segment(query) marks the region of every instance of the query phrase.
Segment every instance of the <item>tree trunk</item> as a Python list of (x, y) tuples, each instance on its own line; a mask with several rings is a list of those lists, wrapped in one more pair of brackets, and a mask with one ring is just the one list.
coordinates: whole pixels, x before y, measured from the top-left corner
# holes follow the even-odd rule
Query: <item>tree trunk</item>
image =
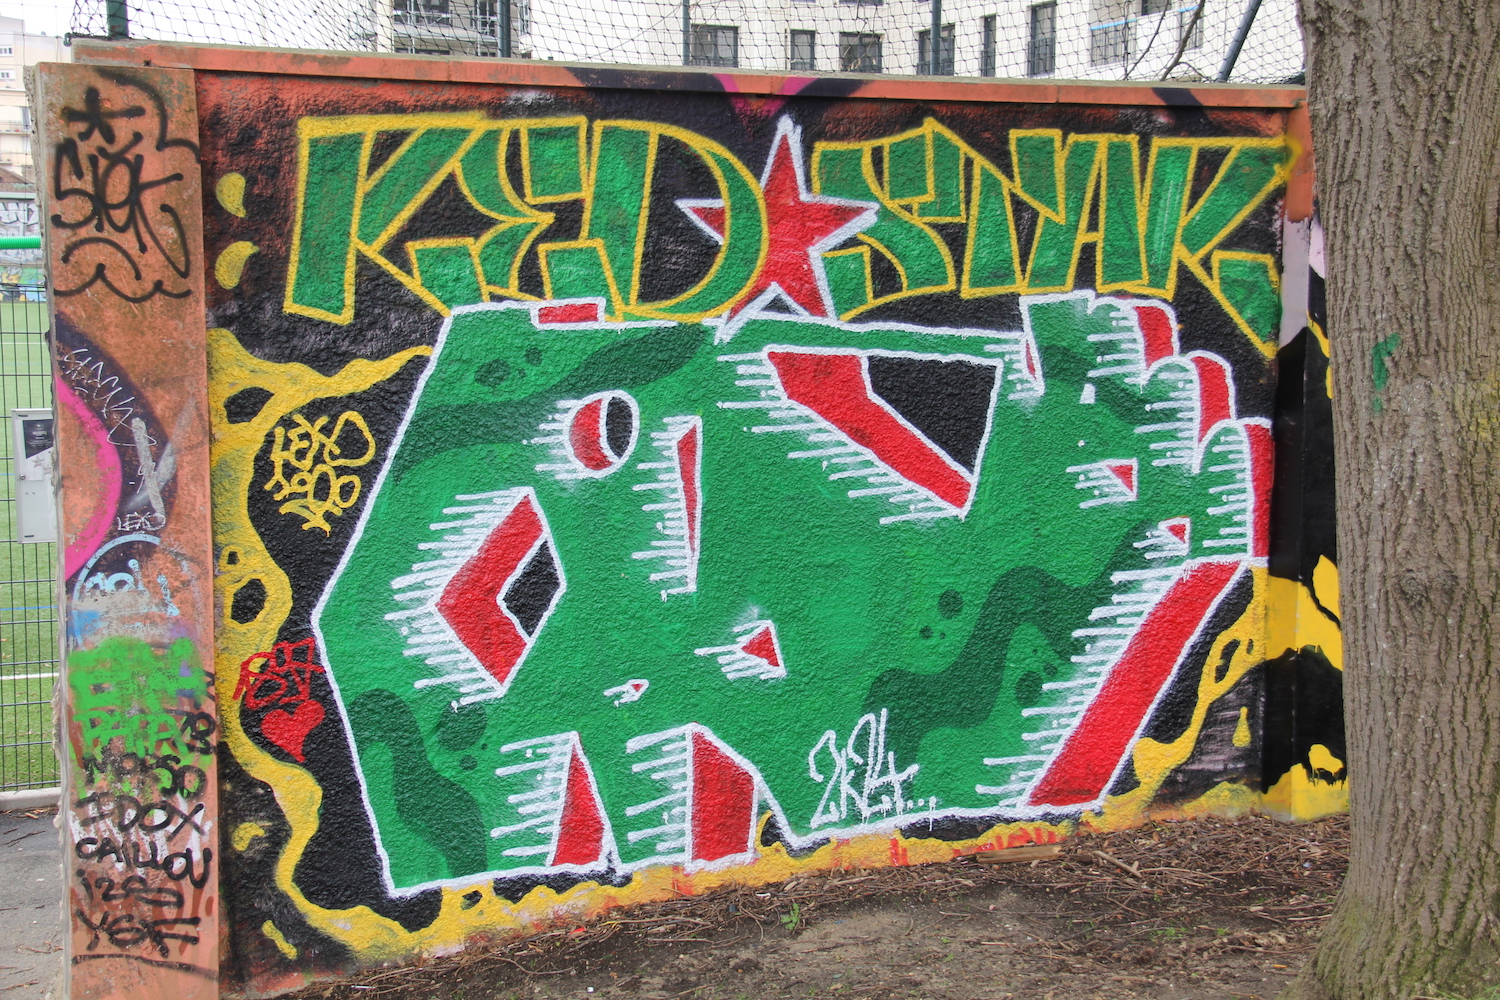
[(1318, 951), (1290, 995), (1345, 1000), (1478, 995), (1500, 982), (1500, 462), (1500, 4), (1497, 0), (1301, 0), (1309, 54), (1310, 102), (1326, 251), (1337, 453), (1339, 541), (1354, 842), (1347, 881)]

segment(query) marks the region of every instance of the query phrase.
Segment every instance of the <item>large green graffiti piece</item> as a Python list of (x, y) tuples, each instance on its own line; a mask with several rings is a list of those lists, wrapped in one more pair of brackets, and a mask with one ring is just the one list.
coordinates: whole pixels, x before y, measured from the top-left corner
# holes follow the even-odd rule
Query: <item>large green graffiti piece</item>
[[(451, 318), (355, 544), (318, 613), (322, 644), (359, 752), (361, 775), (396, 889), (478, 874), (743, 858), (763, 806), (795, 842), (946, 815), (1018, 816), (1096, 804), (1108, 789), (1156, 694), (1263, 547), (1268, 438), (1263, 422), (1236, 419), (1228, 371), (1217, 357), (1178, 353), (1170, 308), (1080, 293), (1026, 299), (1023, 331), (907, 329), (765, 315), (744, 321), (725, 344), (722, 326), (584, 321), (603, 302), (468, 308)], [(497, 385), (477, 376), (499, 357), (515, 374)], [(1100, 693), (1113, 693), (1112, 714), (1089, 716)]]

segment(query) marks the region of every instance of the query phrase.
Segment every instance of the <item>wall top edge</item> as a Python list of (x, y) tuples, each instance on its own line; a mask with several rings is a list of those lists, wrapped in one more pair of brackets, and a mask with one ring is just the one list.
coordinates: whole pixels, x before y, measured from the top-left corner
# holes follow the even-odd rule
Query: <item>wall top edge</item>
[(599, 87), (758, 95), (929, 101), (972, 101), (1039, 104), (1097, 104), (1279, 109), (1294, 108), (1305, 101), (1305, 88), (1207, 83), (1103, 82), (902, 77), (843, 74), (792, 75), (753, 71), (714, 73), (686, 68), (496, 59), (457, 59), (441, 56), (374, 54), (143, 41), (116, 41), (74, 38), (74, 62), (90, 64), (125, 64), (200, 71), (361, 78), (447, 83), (564, 87)]

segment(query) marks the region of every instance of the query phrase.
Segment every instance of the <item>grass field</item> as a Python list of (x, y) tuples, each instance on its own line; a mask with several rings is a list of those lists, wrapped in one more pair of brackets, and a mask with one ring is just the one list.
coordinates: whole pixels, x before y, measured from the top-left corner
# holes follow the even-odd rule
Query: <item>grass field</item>
[(55, 544), (22, 544), (16, 541), (14, 490), (15, 486), (9, 416), (13, 407), (51, 407), (53, 400), (46, 344), (47, 304), (40, 302), (0, 302), (0, 410), (5, 416), (0, 437), (0, 790), (56, 785), (57, 767), (51, 744), (51, 700), (58, 669), (56, 573), (57, 557)]

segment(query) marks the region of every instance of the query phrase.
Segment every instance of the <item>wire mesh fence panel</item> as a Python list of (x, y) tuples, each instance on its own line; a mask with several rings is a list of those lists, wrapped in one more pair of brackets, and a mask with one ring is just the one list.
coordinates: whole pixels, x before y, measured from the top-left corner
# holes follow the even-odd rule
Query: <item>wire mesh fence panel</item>
[[(302, 48), (653, 65), (690, 65), (803, 73), (839, 72), (1094, 80), (1230, 80), (1241, 83), (1297, 82), (1304, 60), (1294, 0), (693, 0), (277, 0), (75, 0), (72, 28), (75, 35)], [(940, 44), (930, 44), (935, 25)]]
[[(25, 543), (19, 541), (16, 466), (9, 418), (0, 437), (0, 577), (0, 791), (54, 786), (59, 780), (52, 742), (52, 697), (59, 670), (58, 657), (55, 542)], [(0, 401), (7, 419), (15, 408), (49, 408), (54, 404), (47, 342), (48, 310), (42, 286), (0, 284)]]

